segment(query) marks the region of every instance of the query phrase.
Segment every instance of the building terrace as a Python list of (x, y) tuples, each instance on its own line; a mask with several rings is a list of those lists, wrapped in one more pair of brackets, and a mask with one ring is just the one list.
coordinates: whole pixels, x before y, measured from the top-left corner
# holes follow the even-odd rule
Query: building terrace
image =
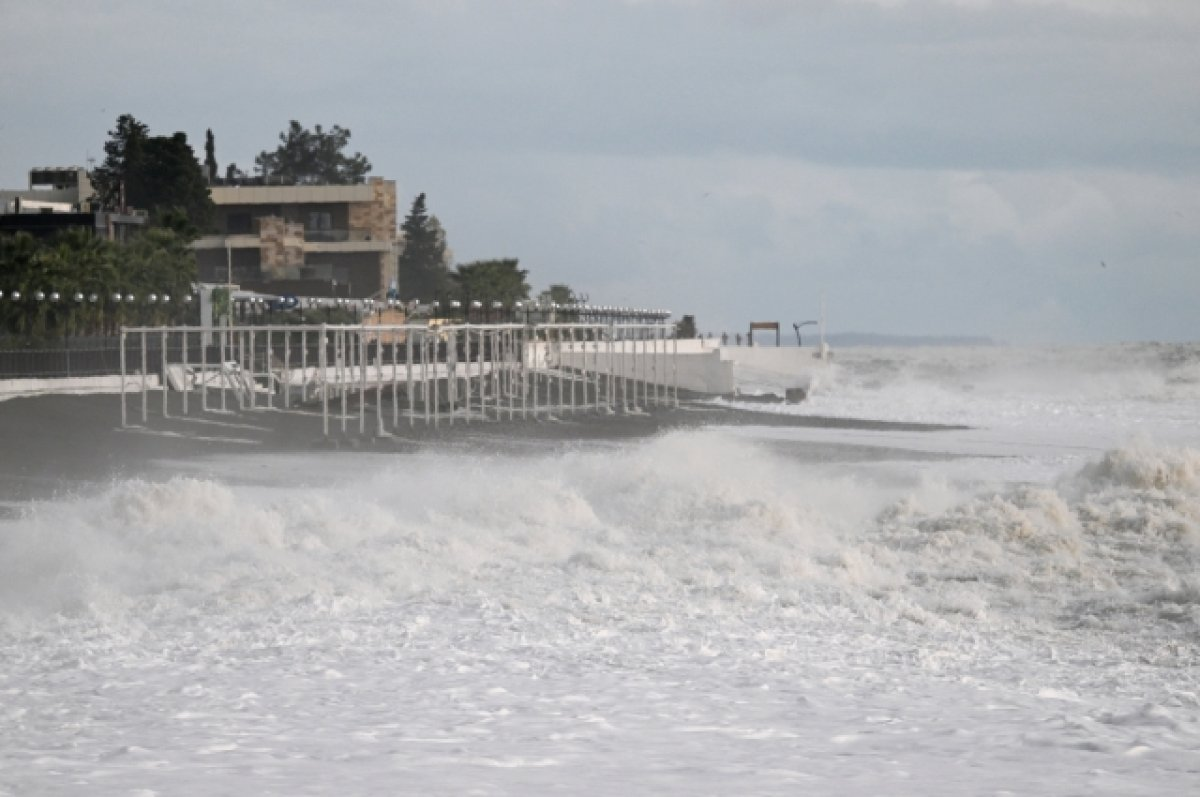
[(366, 183), (351, 185), (273, 185), (261, 180), (241, 181), (216, 181), (210, 190), (216, 210), (216, 232), (194, 241), (201, 282), (233, 282), (247, 289), (276, 293), (353, 298), (384, 295), (395, 273), (397, 236), (396, 182), (372, 177)]

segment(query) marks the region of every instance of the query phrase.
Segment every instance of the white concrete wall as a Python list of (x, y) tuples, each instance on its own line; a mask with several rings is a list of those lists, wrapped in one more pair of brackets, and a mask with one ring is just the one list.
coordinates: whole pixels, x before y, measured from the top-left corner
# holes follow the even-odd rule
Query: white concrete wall
[[(107, 393), (121, 393), (121, 375), (107, 375), (103, 376), (60, 378), (33, 378), (0, 380), (0, 400), (23, 396), (31, 396), (49, 393), (74, 394)], [(125, 388), (127, 392), (136, 392), (142, 390), (142, 379), (140, 375), (126, 375)], [(157, 389), (161, 386), (157, 375), (151, 374), (146, 377), (146, 388)]]
[(680, 353), (672, 353), (674, 342), (670, 340), (659, 340), (657, 352), (654, 341), (645, 342), (645, 350), (641, 341), (618, 341), (613, 343), (610, 367), (610, 355), (607, 342), (600, 342), (598, 350), (590, 344), (576, 343), (563, 343), (559, 354), (555, 354), (553, 346), (549, 351), (543, 341), (533, 345), (533, 362), (540, 367), (556, 367), (560, 365), (570, 368), (611, 372), (618, 377), (646, 380), (656, 384), (676, 385), (681, 389), (710, 394), (724, 394), (734, 392), (734, 372), (732, 363), (722, 361), (716, 348), (704, 350), (688, 341), (680, 341)]
[(830, 362), (814, 356), (815, 348), (753, 346), (726, 346), (719, 349), (721, 360), (733, 364), (735, 382), (740, 389), (755, 392), (761, 390), (780, 392), (790, 388), (800, 387), (808, 389), (825, 374), (829, 373)]
[(784, 373), (803, 373), (811, 371), (815, 367), (821, 367), (826, 363), (813, 355), (816, 349), (795, 347), (735, 346), (724, 346), (718, 348), (722, 360), (728, 360), (747, 367)]

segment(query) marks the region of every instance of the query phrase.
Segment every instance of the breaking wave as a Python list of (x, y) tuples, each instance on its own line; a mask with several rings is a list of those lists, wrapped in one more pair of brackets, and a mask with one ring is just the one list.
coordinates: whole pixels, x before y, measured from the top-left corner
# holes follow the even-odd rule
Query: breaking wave
[(832, 615), (848, 612), (871, 621), (1117, 627), (1167, 621), (1200, 632), (1200, 452), (1139, 446), (1114, 450), (1050, 485), (1013, 487), (967, 494), (937, 483), (890, 487), (829, 475), (720, 432), (687, 432), (635, 445), (526, 457), (426, 453), (358, 464), (358, 471), (318, 489), (234, 486), (197, 478), (119, 481), (101, 495), (32, 505), (23, 516), (0, 525), (0, 626), (76, 618), (92, 622), (134, 622), (160, 614), (329, 611), (421, 598), (445, 602), (495, 600), (507, 605), (605, 613), (632, 622), (701, 611), (734, 617), (768, 610)]
[[(792, 413), (983, 426), (1031, 426), (1073, 424), (1092, 429), (1101, 417), (1108, 424), (1200, 425), (1200, 344), (1144, 344), (1088, 347), (848, 348), (839, 350), (831, 366), (816, 373), (807, 402), (779, 410)], [(782, 383), (758, 387), (778, 391), (790, 385)]]

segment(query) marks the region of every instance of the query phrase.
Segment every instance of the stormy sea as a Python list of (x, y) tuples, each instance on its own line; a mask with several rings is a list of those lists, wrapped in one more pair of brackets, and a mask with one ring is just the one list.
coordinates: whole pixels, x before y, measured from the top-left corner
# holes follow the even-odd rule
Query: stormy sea
[[(515, 432), (486, 446), (449, 435), (402, 452), (250, 452), (158, 462), (153, 473), (16, 501), (0, 518), (0, 794), (524, 794), (1153, 795), (1193, 793), (1200, 781), (1200, 345), (1137, 344), (1096, 347), (847, 348), (837, 351), (800, 404), (747, 403), (765, 423), (677, 430), (642, 438), (536, 441)], [(737, 373), (746, 393), (784, 388), (771, 373)], [(765, 422), (782, 414), (849, 421), (796, 426)]]

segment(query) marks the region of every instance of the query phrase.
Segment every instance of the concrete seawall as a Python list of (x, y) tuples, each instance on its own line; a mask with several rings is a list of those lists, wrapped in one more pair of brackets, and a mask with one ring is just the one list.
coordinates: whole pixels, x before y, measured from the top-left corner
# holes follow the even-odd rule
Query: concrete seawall
[(533, 354), (535, 363), (545, 363), (553, 367), (564, 367), (579, 370), (594, 370), (599, 366), (618, 378), (643, 379), (654, 383), (669, 384), (694, 393), (721, 395), (733, 392), (735, 387), (733, 362), (723, 359), (717, 349), (704, 350), (687, 341), (661, 340), (657, 341), (621, 341), (614, 343), (610, 350), (605, 344), (583, 343), (566, 343), (557, 351), (543, 343), (536, 344)]

